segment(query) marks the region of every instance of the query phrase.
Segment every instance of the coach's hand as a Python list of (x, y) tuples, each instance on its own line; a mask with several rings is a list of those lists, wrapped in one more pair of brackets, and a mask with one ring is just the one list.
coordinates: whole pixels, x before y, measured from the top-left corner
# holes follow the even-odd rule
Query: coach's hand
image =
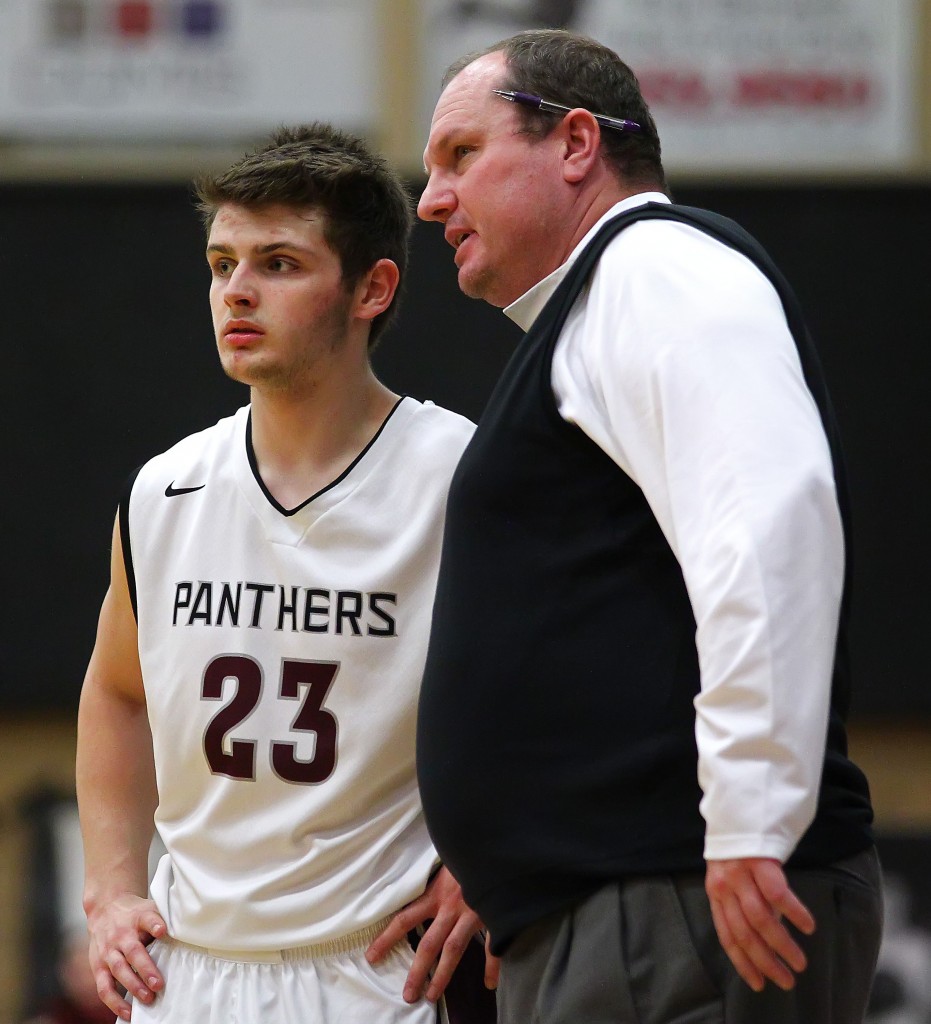
[(166, 924), (155, 908), (154, 901), (129, 894), (117, 898), (89, 917), (88, 925), (90, 934), (89, 959), (98, 994), (107, 1007), (123, 1020), (130, 1021), (131, 1005), (121, 994), (124, 990), (143, 1003), (150, 1003), (164, 984), (162, 976), (149, 955), (146, 947), (152, 939), (164, 936), (167, 932)]
[[(367, 950), (366, 957), (371, 964), (384, 958), (393, 947), (411, 931), (426, 921), (432, 920), (418, 944), (413, 964), (408, 976), (403, 994), (405, 1000), (411, 1004), (425, 994), (427, 999), (435, 1002), (443, 993), (468, 944), (482, 928), (482, 921), (463, 901), (460, 886), (444, 866), (435, 875), (422, 895), (400, 911)], [(485, 984), (492, 989), (497, 985), (497, 959), (486, 957)]]
[(719, 940), (741, 978), (755, 991), (762, 991), (767, 978), (785, 991), (794, 987), (796, 975), (807, 967), (806, 957), (783, 923), (783, 918), (807, 936), (815, 931), (815, 919), (789, 887), (782, 867), (777, 860), (766, 858), (745, 858), (741, 859), (707, 861), (705, 886)]

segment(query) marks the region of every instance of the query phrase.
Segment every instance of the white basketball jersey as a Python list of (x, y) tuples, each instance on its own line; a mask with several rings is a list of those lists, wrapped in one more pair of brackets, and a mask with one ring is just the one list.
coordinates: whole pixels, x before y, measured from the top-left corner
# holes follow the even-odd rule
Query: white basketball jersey
[(152, 459), (140, 470), (123, 511), (124, 552), (137, 614), (139, 644), (160, 798), (155, 822), (166, 848), (151, 890), (174, 938), (210, 948), (277, 949), (329, 940), (368, 926), (421, 894), (436, 858), (422, 816), (415, 775), (415, 715), (431, 616), (448, 484), (473, 425), (454, 413), (407, 398), (400, 401), (375, 439), (344, 474), (298, 509), (286, 512), (267, 494), (255, 470), (248, 433), (249, 407)]

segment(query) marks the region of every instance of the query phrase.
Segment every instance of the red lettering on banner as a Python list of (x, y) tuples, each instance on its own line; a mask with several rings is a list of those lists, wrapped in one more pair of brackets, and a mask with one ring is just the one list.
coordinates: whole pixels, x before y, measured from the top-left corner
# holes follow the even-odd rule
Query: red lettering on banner
[(867, 105), (871, 97), (871, 81), (865, 76), (834, 74), (815, 72), (792, 72), (773, 70), (739, 75), (736, 82), (735, 99), (736, 105), (753, 107), (780, 106), (811, 108), (860, 108)]
[(126, 0), (117, 6), (117, 27), (120, 34), (124, 36), (139, 38), (150, 34), (153, 27), (153, 13), (151, 3), (140, 0)]
[(685, 108), (706, 108), (711, 102), (711, 93), (701, 73), (696, 72), (661, 70), (638, 70), (637, 75), (643, 95), (649, 105)]

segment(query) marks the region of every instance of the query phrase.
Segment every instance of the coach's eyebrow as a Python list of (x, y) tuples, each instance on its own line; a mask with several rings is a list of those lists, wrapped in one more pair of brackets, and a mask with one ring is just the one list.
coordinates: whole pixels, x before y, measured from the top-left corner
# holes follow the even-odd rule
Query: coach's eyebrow
[(431, 153), (436, 154), (441, 154), (449, 148), (451, 139), (456, 133), (456, 129), (447, 129), (438, 136), (428, 140), (428, 142), (424, 150), (423, 157), (424, 169), (429, 175), (431, 161), (430, 157)]

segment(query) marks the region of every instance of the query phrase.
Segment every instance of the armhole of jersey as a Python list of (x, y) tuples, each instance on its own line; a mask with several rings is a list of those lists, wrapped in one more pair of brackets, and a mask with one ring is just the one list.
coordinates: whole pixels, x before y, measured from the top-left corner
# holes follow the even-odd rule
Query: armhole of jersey
[(134, 618), (138, 621), (137, 594), (129, 528), (129, 506), (132, 489), (141, 467), (135, 469), (128, 479), (119, 502), (118, 511), (122, 553)]

